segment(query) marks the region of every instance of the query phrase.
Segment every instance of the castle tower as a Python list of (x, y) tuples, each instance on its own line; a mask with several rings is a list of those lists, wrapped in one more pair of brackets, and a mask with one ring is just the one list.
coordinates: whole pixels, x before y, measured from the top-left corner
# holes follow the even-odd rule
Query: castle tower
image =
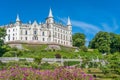
[(16, 25), (20, 25), (21, 23), (19, 16), (19, 14), (17, 14), (16, 21)]
[(70, 30), (71, 32), (72, 28), (71, 22), (69, 17), (68, 16), (68, 20), (67, 24), (68, 30)]
[(54, 23), (54, 21), (51, 8), (50, 7), (48, 18), (47, 16), (46, 23), (50, 24)]
[(47, 27), (49, 28), (49, 39), (48, 37), (49, 41), (49, 42), (53, 42), (53, 27), (54, 21), (51, 8), (50, 8), (48, 16), (46, 20)]
[(72, 26), (69, 16), (68, 19), (67, 26), (69, 34), (68, 36), (70, 37), (68, 37), (69, 43), (67, 44), (72, 45)]

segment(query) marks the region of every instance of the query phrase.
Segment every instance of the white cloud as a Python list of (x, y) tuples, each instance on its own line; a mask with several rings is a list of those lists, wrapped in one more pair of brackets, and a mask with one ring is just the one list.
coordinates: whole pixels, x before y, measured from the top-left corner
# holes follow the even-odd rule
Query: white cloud
[[(84, 22), (80, 21), (72, 20), (71, 21), (73, 27), (77, 27), (81, 29), (86, 33), (84, 34), (91, 34), (95, 35), (95, 33), (96, 33), (101, 30), (97, 27), (99, 26), (95, 26), (95, 25)], [(67, 18), (62, 18), (58, 17), (58, 20), (59, 18), (62, 22), (67, 23)]]
[(80, 21), (76, 21), (72, 20), (72, 25), (80, 28), (84, 30), (85, 32), (93, 34), (98, 33), (96, 32), (100, 31), (100, 30), (97, 25), (96, 27), (95, 25), (84, 22)]
[(116, 32), (114, 31), (118, 30), (119, 27), (115, 19), (114, 18), (112, 24), (111, 22), (111, 27), (110, 24), (104, 23), (102, 23), (103, 29), (105, 31), (112, 32)]

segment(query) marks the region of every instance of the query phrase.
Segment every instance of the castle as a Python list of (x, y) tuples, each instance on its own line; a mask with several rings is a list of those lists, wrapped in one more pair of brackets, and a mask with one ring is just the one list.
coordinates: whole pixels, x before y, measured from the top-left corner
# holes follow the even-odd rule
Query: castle
[(44, 23), (37, 23), (37, 21), (34, 21), (32, 24), (31, 22), (27, 23), (22, 23), (19, 17), (19, 15), (17, 15), (16, 22), (11, 24), (6, 25), (4, 26), (6, 29), (6, 34), (7, 34), (5, 38), (5, 42), (8, 43), (17, 42), (32, 43), (48, 44), (56, 44), (66, 46), (72, 47), (72, 27), (69, 16), (68, 19), (68, 21), (66, 26), (59, 24), (61, 23), (56, 23), (54, 20), (54, 18), (52, 14), (52, 10), (50, 8), (49, 13), (49, 14)]

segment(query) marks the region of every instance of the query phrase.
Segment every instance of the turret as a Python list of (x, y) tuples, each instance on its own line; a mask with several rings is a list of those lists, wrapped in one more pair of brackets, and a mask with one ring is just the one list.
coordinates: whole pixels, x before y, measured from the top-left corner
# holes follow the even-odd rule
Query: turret
[(18, 25), (22, 24), (21, 23), (18, 13), (16, 19), (16, 24)]
[(68, 20), (67, 24), (68, 30), (72, 30), (72, 27), (70, 19), (68, 16)]
[(53, 18), (52, 11), (50, 7), (48, 18), (51, 18), (49, 17)]
[(50, 24), (54, 23), (54, 21), (51, 8), (50, 7), (48, 18), (47, 16), (46, 23)]

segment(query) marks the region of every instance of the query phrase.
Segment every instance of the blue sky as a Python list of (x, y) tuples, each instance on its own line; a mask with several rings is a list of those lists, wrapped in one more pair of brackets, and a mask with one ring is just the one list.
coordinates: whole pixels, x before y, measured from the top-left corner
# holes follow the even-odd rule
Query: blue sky
[(52, 9), (53, 15), (56, 21), (61, 22), (64, 24), (68, 23), (67, 22), (67, 17), (69, 16), (71, 20), (73, 28), (73, 33), (80, 32), (85, 34), (86, 36), (86, 40), (89, 41), (91, 40), (98, 31), (104, 31), (113, 32), (119, 34), (120, 32), (120, 0), (0, 0), (0, 25), (4, 25), (7, 24), (11, 22), (15, 22), (16, 16), (18, 13), (20, 16), (20, 18), (23, 23), (25, 23), (29, 21), (30, 19), (33, 23), (34, 20), (37, 20), (37, 22), (43, 22), (48, 15), (49, 10), (50, 6)]

